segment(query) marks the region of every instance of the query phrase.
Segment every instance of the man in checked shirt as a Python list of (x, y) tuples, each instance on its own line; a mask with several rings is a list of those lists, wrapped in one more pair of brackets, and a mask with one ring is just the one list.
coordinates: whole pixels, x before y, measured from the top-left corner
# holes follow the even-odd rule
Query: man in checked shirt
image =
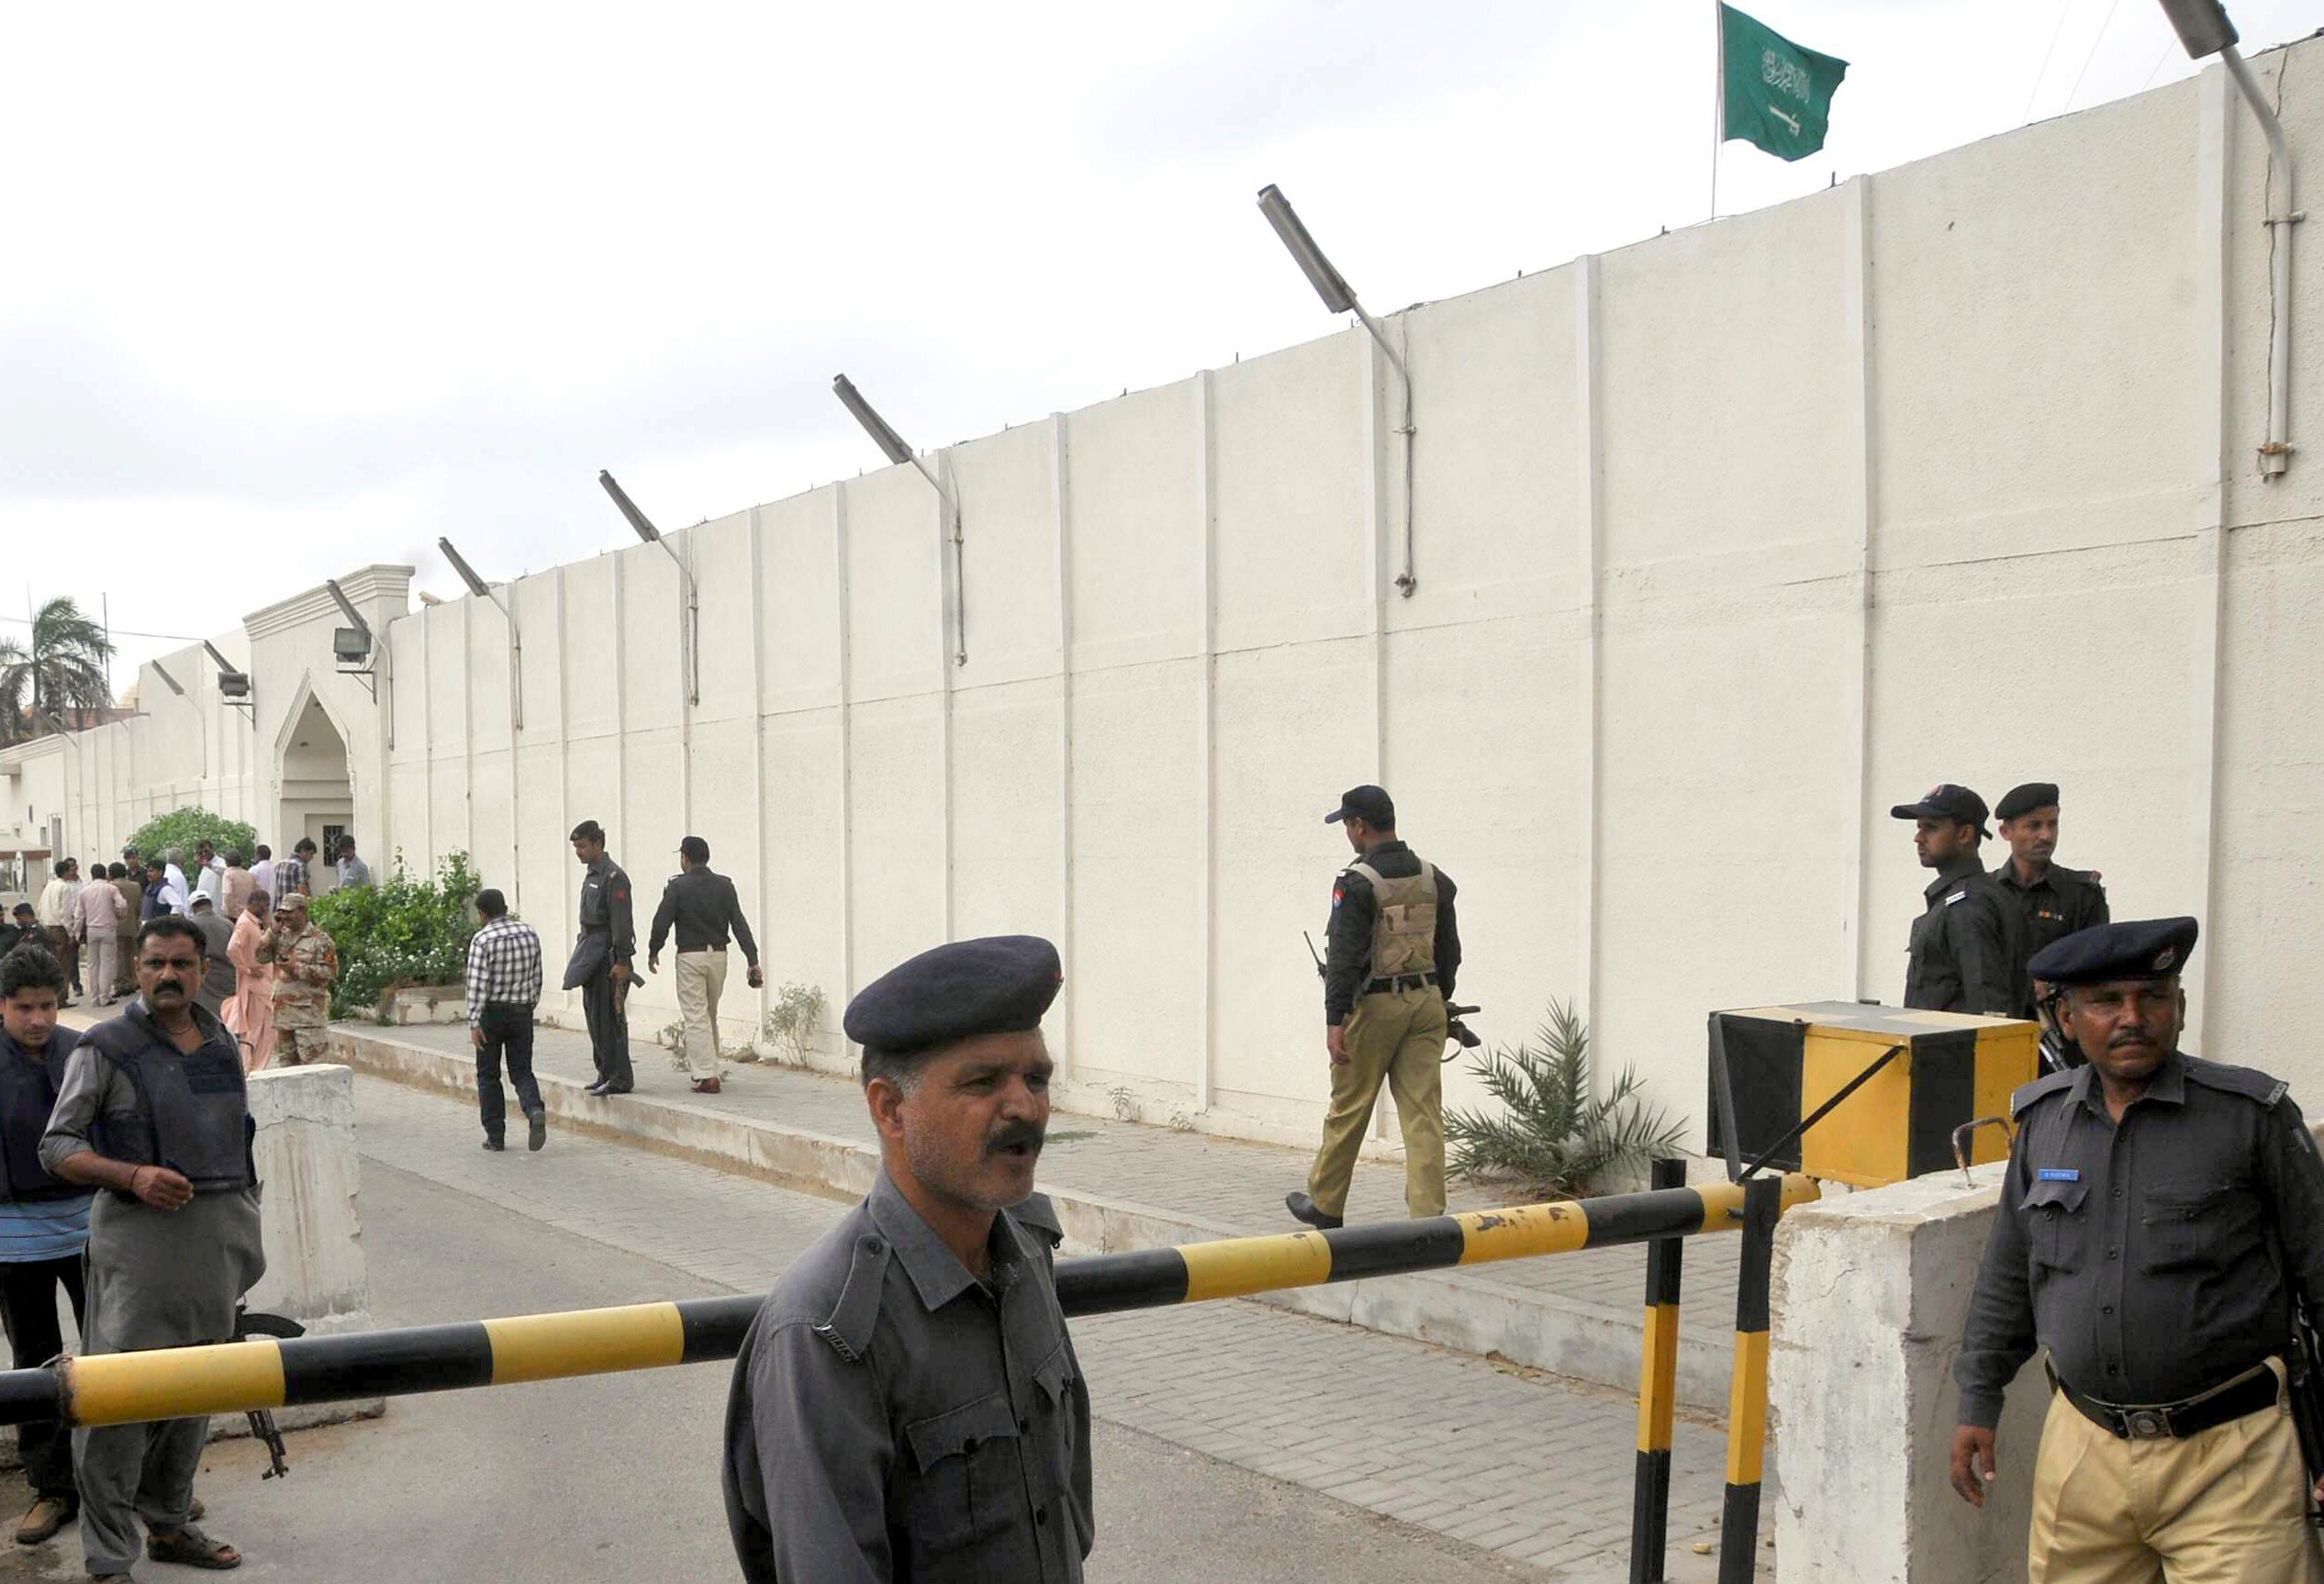
[(505, 1055), (508, 1075), (529, 1122), (528, 1149), (539, 1152), (546, 1143), (545, 1110), (532, 1069), (533, 1014), (542, 986), (542, 947), (535, 931), (509, 915), (503, 893), (491, 887), (479, 892), (475, 902), (483, 925), (468, 944), (465, 976), (467, 1016), (476, 1056), (478, 1097), (486, 1152), (504, 1150), (505, 1100), (499, 1071)]

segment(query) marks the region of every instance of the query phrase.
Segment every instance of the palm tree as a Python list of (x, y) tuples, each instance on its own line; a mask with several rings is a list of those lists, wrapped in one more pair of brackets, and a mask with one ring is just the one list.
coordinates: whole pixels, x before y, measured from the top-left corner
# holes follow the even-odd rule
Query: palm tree
[(60, 596), (44, 602), (34, 614), (28, 642), (0, 638), (0, 740), (39, 733), (45, 729), (44, 714), (70, 717), (76, 727), (84, 723), (87, 712), (106, 710), (113, 702), (107, 663), (115, 650), (100, 623), (82, 613), (72, 597)]

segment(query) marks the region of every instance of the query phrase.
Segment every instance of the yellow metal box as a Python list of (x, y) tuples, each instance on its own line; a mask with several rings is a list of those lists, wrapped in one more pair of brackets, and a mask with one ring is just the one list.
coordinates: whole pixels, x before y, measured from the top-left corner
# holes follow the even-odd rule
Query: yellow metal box
[[(1719, 1011), (1710, 1014), (1712, 1150), (1749, 1162), (1775, 1148), (1767, 1166), (1861, 1187), (1883, 1185), (1951, 1166), (1953, 1130), (1976, 1119), (2006, 1115), (2011, 1090), (2039, 1076), (2038, 1027), (2030, 1021), (1829, 1000)], [(1894, 1047), (1898, 1054), (1802, 1136), (1775, 1149), (1788, 1133)], [(1972, 1136), (1972, 1162), (2004, 1159), (2007, 1143), (2000, 1129), (1981, 1129)]]

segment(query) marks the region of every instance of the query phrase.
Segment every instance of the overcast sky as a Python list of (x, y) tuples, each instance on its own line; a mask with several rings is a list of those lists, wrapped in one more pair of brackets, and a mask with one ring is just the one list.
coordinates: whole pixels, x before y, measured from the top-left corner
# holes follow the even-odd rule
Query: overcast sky
[[(1458, 293), (1705, 218), (1712, 136), (1713, 0), (1102, 5), (453, 6), (12, 6), (0, 15), (0, 123), (12, 223), (0, 263), (0, 634), (25, 597), (107, 596), (124, 664), (175, 646), (128, 632), (207, 636), (325, 575), (371, 562), (411, 562), (423, 589), (459, 591), (433, 541), (448, 533), (487, 577), (542, 568), (630, 541), (593, 475), (609, 466), (656, 521), (675, 528), (851, 475), (878, 459), (827, 388), (843, 368), (914, 444), (944, 445), (1330, 331), (1329, 319), (1252, 204), (1275, 181), (1375, 312)], [(2153, 0), (1763, 0), (1744, 8), (1803, 44), (1851, 61), (1824, 155), (1788, 166), (1738, 142), (1720, 158), (1720, 212), (1760, 206), (2192, 73)], [(2324, 24), (2324, 0), (2231, 0), (2248, 53)]]

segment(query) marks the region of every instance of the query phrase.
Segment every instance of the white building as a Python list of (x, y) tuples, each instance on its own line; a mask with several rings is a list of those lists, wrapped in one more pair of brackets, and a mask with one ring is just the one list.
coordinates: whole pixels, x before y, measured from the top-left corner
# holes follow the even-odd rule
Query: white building
[[(700, 592), (699, 697), (688, 694), (679, 569), (659, 547), (634, 545), (520, 581), (521, 726), (512, 723), (510, 627), (482, 599), (408, 610), (406, 569), (371, 566), (341, 580), (380, 636), (374, 678), (351, 678), (331, 659), (338, 610), (313, 590), (254, 614), (218, 647), (255, 676), (255, 721), (222, 705), (198, 651), (164, 659), (190, 697), (140, 676), (144, 719), (0, 754), (0, 852), (61, 822), (66, 850), (106, 853), (148, 813), (195, 798), (285, 839), (351, 820), (374, 863), (465, 850), (553, 938), (569, 926), (576, 889), (566, 830), (597, 817), (650, 908), (680, 835), (704, 834), (766, 943), (770, 980), (819, 984), (832, 1006), (902, 956), (947, 936), (1029, 930), (1060, 941), (1068, 986), (1049, 1024), (1067, 1103), (1257, 1136), (1307, 1139), (1327, 1091), (1316, 986), (1299, 932), (1319, 928), (1344, 844), (1320, 819), (1348, 784), (1387, 784), (1415, 846), (1460, 881), (1468, 998), (1502, 1039), (1528, 1031), (1551, 996), (1582, 1001), (1608, 1062), (1636, 1064), (1701, 1133), (1705, 1012), (1783, 999), (1897, 996), (1924, 875), (1887, 809), (1939, 781), (2063, 784), (2066, 863), (2103, 869), (2117, 917), (2200, 914), (2195, 1048), (2319, 1083), (2301, 942), (2324, 931), (2312, 817), (2324, 799), (2318, 618), (2324, 542), (2324, 242), (2300, 248), (2291, 293), (2290, 470), (2262, 479), (2270, 319), (2264, 145), (2218, 68), (2196, 80), (1392, 318), (1415, 380), (1414, 595), (1398, 595), (1406, 482), (1388, 364), (1358, 329), (960, 445), (930, 458), (962, 503), (966, 627), (957, 632), (938, 497), (911, 468), (891, 468), (669, 535)], [(2324, 162), (2318, 56), (2282, 107), (2296, 155)], [(633, 1029), (673, 1018), (667, 976), (642, 987)], [(2254, 62), (2270, 93), (2311, 41)]]

